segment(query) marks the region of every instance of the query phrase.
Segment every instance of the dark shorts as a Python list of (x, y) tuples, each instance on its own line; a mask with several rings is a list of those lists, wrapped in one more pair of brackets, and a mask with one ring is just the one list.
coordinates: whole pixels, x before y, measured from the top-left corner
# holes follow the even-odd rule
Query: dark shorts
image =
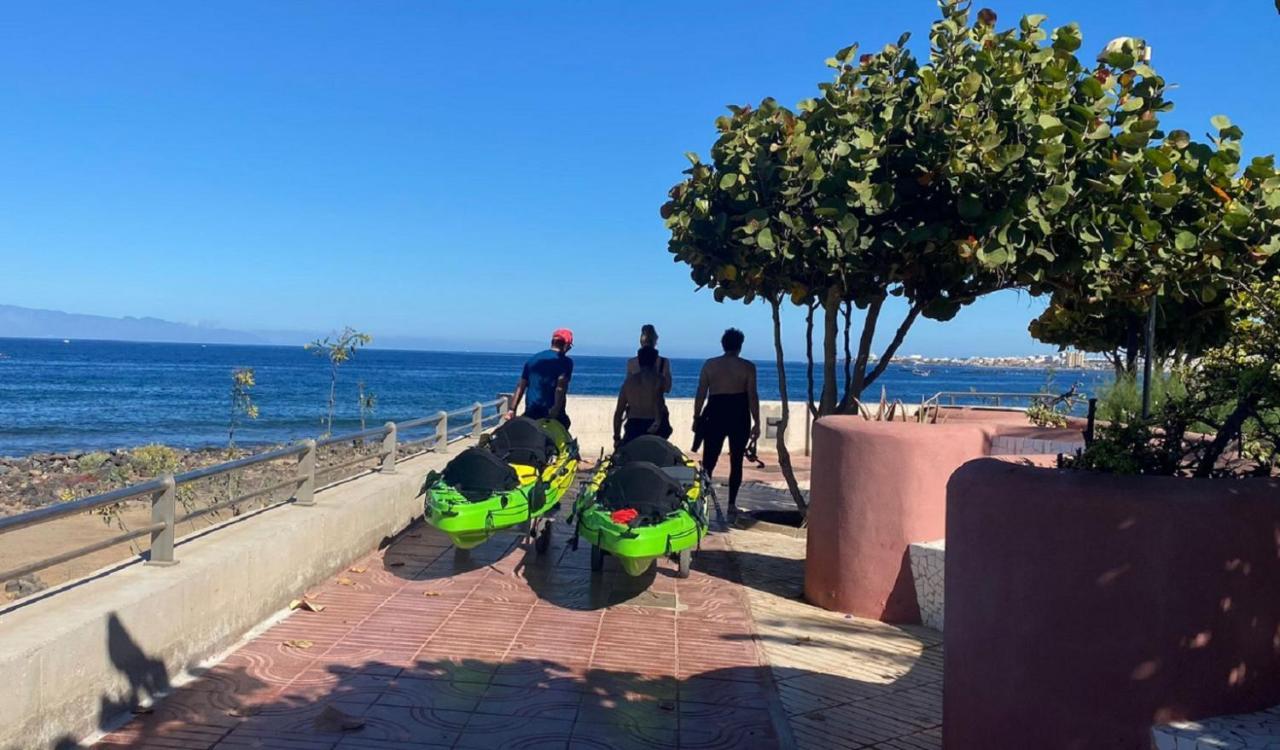
[(624, 432), (619, 444), (625, 444), (641, 436), (648, 434), (650, 429), (654, 424), (656, 420), (651, 418), (632, 418), (625, 421), (624, 428)]

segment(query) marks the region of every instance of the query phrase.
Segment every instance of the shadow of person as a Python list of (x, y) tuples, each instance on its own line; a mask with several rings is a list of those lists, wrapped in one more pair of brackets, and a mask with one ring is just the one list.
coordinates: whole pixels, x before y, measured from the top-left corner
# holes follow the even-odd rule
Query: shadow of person
[(118, 699), (102, 696), (99, 715), (102, 720), (108, 720), (119, 715), (148, 705), (170, 692), (171, 687), (167, 668), (163, 661), (149, 657), (136, 643), (116, 613), (112, 613), (107, 620), (107, 652), (112, 664), (128, 680), (128, 692)]

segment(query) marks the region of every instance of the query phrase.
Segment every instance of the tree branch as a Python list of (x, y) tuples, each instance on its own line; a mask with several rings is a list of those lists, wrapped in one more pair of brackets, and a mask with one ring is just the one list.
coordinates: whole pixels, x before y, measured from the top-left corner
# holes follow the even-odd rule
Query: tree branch
[(842, 410), (847, 410), (861, 395), (867, 384), (866, 371), (879, 317), (885, 298), (881, 296), (871, 303), (868, 307), (859, 342), (857, 358), (853, 370), (853, 382), (846, 394)]
[(898, 328), (893, 339), (879, 359), (875, 368), (868, 377), (864, 387), (870, 386), (885, 370), (905, 338), (906, 334), (921, 312), (922, 306), (918, 304), (912, 306), (908, 314)]

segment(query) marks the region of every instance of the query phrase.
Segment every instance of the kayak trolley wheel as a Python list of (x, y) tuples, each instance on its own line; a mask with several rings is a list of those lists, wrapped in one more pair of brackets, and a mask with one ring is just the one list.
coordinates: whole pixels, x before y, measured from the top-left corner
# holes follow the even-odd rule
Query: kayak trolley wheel
[(541, 522), (540, 528), (535, 540), (535, 549), (537, 554), (546, 554), (549, 549), (552, 535), (552, 525), (549, 519)]
[(591, 552), (591, 570), (594, 572), (598, 572), (603, 571), (605, 551), (598, 545), (593, 545)]
[(693, 553), (693, 549), (686, 549), (678, 553), (677, 558), (678, 568), (677, 573), (677, 577), (683, 579), (689, 577), (690, 573)]

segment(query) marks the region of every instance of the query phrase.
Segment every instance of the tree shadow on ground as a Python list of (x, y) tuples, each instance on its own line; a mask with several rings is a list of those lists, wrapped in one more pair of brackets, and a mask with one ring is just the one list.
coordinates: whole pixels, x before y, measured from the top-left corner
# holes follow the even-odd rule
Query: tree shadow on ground
[(780, 703), (763, 667), (739, 667), (707, 671), (685, 678), (601, 669), (577, 669), (553, 660), (523, 659), (502, 662), (463, 658), (412, 661), (404, 664), (379, 661), (319, 666), (288, 675), (278, 663), (265, 676), (273, 690), (244, 692), (216, 668), (199, 681), (178, 690), (148, 713), (106, 737), (94, 747), (166, 747), (180, 741), (183, 747), (356, 748), (367, 750), (433, 747), (490, 748), (697, 748), (701, 750), (784, 747), (790, 738)]

